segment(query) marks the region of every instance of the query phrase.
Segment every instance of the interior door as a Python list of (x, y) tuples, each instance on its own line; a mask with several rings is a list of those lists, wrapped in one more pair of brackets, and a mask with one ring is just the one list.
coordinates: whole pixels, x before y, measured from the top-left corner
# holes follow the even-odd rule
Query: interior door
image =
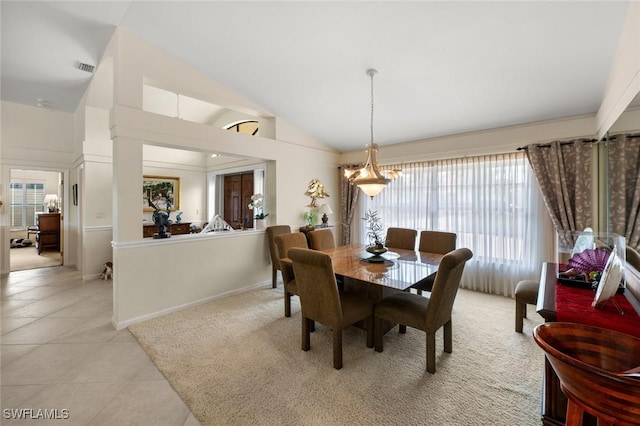
[(224, 219), (228, 224), (236, 229), (242, 228), (244, 219), (248, 218), (248, 227), (253, 227), (253, 213), (248, 207), (253, 191), (253, 172), (247, 173), (228, 175), (224, 176)]

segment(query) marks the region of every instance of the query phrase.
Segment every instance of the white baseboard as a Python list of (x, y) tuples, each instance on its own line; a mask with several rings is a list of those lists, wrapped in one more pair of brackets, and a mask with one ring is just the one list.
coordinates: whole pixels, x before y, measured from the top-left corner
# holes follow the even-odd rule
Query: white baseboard
[(259, 283), (215, 295), (184, 304), (168, 308), (120, 322), (116, 322), (112, 317), (112, 324), (116, 330), (121, 330), (126, 328), (131, 325), (148, 320), (166, 315), (175, 312), (215, 300), (230, 296), (261, 288), (271, 287), (271, 280), (270, 280)]

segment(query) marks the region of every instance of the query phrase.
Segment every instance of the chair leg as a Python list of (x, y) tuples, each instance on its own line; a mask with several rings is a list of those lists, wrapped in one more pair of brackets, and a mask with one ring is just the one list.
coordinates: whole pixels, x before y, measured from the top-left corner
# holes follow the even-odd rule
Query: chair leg
[(436, 370), (435, 365), (436, 338), (435, 333), (426, 333), (426, 369), (428, 373), (434, 374)]
[(406, 325), (402, 324), (399, 324), (399, 333), (402, 334), (406, 334), (406, 329), (407, 331)]
[(285, 317), (291, 317), (291, 293), (288, 293), (285, 289), (284, 298), (284, 303)]
[(333, 367), (338, 370), (342, 368), (343, 364), (342, 353), (342, 329), (337, 329), (337, 328), (333, 330)]
[(374, 322), (373, 315), (372, 315), (365, 320), (366, 332), (366, 344), (368, 348), (373, 348), (374, 346), (374, 336), (373, 332), (374, 326)]
[(444, 344), (444, 352), (448, 353), (452, 353), (452, 322), (450, 319), (448, 322), (444, 324), (443, 330)]
[(417, 293), (418, 295), (422, 295), (422, 290), (418, 289), (417, 288)]
[(277, 270), (275, 266), (276, 265), (272, 265), (272, 288), (276, 288), (277, 286)]
[(302, 325), (302, 337), (301, 341), (302, 343), (301, 348), (304, 352), (310, 350), (310, 331), (309, 329), (311, 320), (303, 316), (301, 321)]
[(374, 325), (374, 343), (375, 351), (378, 352), (383, 352), (383, 343), (382, 338), (383, 340), (382, 325), (382, 320), (379, 318), (375, 318)]
[(526, 304), (516, 301), (515, 323), (515, 331), (519, 333), (522, 333), (523, 329), (523, 321), (524, 315), (523, 317), (524, 312), (522, 311), (526, 309)]

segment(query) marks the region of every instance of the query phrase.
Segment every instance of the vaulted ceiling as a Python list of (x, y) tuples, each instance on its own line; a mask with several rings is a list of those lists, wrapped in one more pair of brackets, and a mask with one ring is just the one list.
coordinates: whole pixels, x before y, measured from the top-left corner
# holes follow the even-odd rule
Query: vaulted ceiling
[(402, 1), (308, 2), (143, 1), (139, 0), (103, 2), (1, 1), (1, 95), (3, 100), (73, 112), (93, 75), (77, 69), (78, 62), (97, 65), (116, 27), (121, 27), (262, 106), (302, 130), (341, 151), (361, 150), (369, 140), (371, 109), (369, 67), (380, 71), (374, 80), (374, 136), (381, 145), (597, 112), (600, 105), (628, 5), (627, 1), (414, 2)]

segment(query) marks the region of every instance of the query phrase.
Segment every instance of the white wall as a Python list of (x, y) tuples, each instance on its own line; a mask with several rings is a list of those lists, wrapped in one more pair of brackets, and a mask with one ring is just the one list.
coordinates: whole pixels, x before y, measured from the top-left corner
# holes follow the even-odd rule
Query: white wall
[[(111, 137), (113, 141), (113, 178), (114, 198), (113, 221), (113, 250), (115, 269), (114, 292), (114, 323), (119, 327), (172, 309), (177, 305), (189, 304), (259, 285), (268, 285), (271, 277), (266, 239), (263, 231), (238, 231), (230, 234), (176, 236), (164, 241), (141, 238), (141, 181), (144, 173), (181, 177), (181, 206), (184, 220), (201, 219), (192, 207), (199, 204), (204, 211), (207, 161), (204, 155), (202, 166), (191, 158), (195, 153), (214, 152), (236, 156), (247, 156), (263, 160), (268, 164), (266, 200), (272, 223), (300, 226), (302, 213), (309, 200), (304, 194), (309, 180), (319, 178), (337, 198), (337, 155), (334, 149), (303, 135), (291, 126), (286, 126), (277, 134), (288, 142), (230, 132), (222, 129), (141, 111), (142, 83), (150, 78), (161, 87), (241, 111), (251, 111), (271, 122), (268, 112), (232, 93), (227, 89), (206, 80), (177, 61), (152, 48), (125, 32), (117, 32), (117, 49), (111, 52), (116, 72), (115, 96), (116, 104), (111, 112)], [(192, 151), (188, 152), (174, 151), (168, 160), (164, 151), (156, 147)], [(186, 187), (196, 187), (192, 194), (185, 192)]]
[[(2, 156), (0, 160), (1, 199), (5, 201), (9, 199), (9, 185), (12, 170), (35, 170), (62, 173), (66, 183), (73, 157), (73, 144), (74, 134), (73, 115), (53, 110), (33, 107), (3, 101), (1, 104), (0, 149)], [(0, 206), (0, 241), (8, 241), (10, 237), (9, 230), (9, 209)], [(5, 274), (9, 272), (9, 244), (1, 244), (0, 249), (0, 274)], [(68, 242), (64, 237), (63, 242), (64, 260), (65, 264), (73, 264), (69, 257)], [(62, 230), (64, 236), (68, 235), (68, 227), (65, 220)], [(62, 197), (68, 201), (68, 192), (66, 187)]]
[(604, 98), (597, 115), (597, 132), (599, 137), (603, 137), (634, 98), (640, 91), (640, 1), (631, 1), (629, 6), (624, 25), (621, 33), (620, 40), (611, 69)]

